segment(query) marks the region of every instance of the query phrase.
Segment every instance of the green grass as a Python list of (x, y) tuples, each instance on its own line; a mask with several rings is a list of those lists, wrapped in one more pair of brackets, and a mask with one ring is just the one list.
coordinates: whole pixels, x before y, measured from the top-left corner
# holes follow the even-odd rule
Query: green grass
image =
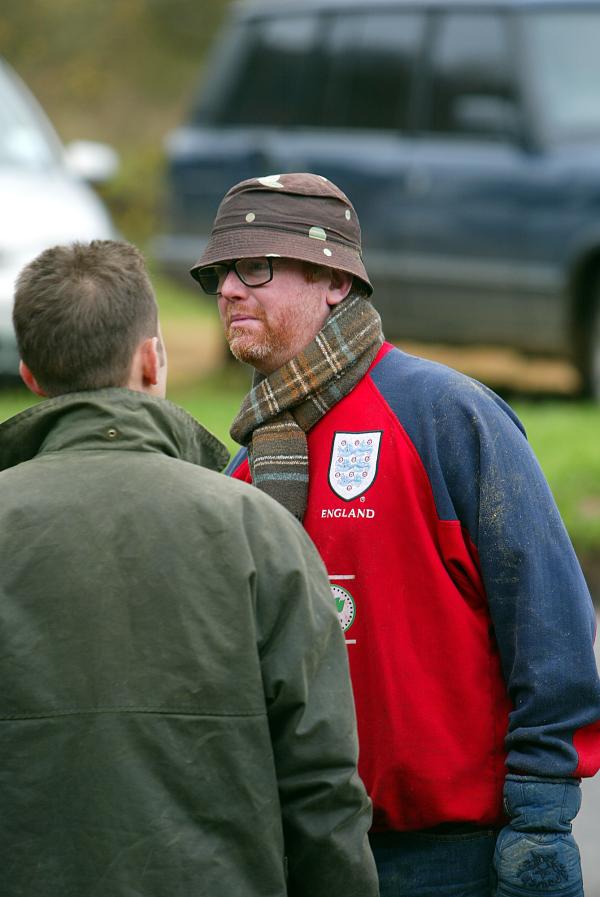
[(567, 401), (563, 402), (541, 402), (515, 403), (514, 407), (524, 423), (531, 444), (538, 458), (552, 489), (570, 535), (579, 550), (600, 549), (600, 452), (598, 448), (600, 432), (600, 407), (584, 402)]
[(224, 371), (206, 378), (195, 384), (169, 391), (168, 398), (183, 407), (202, 424), (224, 442), (232, 454), (240, 447), (229, 437), (229, 428), (239, 409), (242, 400), (249, 387), (249, 379), (240, 368), (239, 372)]
[(0, 421), (6, 420), (16, 414), (38, 401), (35, 396), (22, 387), (3, 391), (0, 394)]

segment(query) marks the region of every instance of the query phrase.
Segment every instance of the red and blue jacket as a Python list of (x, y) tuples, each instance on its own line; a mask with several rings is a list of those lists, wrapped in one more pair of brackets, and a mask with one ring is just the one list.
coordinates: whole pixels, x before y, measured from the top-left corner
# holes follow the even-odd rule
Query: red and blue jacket
[[(503, 824), (502, 791), (506, 771), (543, 776), (590, 776), (600, 767), (600, 685), (593, 652), (595, 614), (581, 570), (549, 489), (517, 418), (503, 401), (484, 386), (448, 368), (404, 353), (385, 343), (364, 379), (309, 431), (309, 495), (304, 524), (325, 562), (348, 647), (360, 738), (360, 772), (374, 804), (374, 830), (416, 830), (459, 821), (483, 826)], [(229, 475), (251, 482), (245, 448), (230, 463)]]

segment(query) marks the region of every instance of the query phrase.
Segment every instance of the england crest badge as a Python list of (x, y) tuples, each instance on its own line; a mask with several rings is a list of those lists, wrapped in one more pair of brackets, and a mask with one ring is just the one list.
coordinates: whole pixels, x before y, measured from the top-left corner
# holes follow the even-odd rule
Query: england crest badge
[(383, 430), (371, 432), (349, 433), (335, 432), (334, 437), (329, 472), (329, 483), (334, 492), (343, 500), (348, 501), (355, 499), (366, 491), (374, 481), (377, 473), (380, 445)]

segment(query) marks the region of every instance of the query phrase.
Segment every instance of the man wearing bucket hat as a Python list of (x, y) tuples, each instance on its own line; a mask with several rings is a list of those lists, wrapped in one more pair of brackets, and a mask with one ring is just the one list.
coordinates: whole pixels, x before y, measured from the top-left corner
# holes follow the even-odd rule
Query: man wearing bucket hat
[(208, 244), (190, 273), (215, 298), (232, 353), (255, 368), (254, 382), (230, 433), (243, 447), (227, 471), (274, 497), (302, 521), (325, 561), (349, 656), (359, 725), (360, 769), (374, 804), (373, 844), (383, 897), (531, 895), (578, 897), (583, 893), (579, 858), (570, 825), (580, 805), (579, 778), (595, 774), (600, 764), (600, 685), (593, 654), (594, 612), (581, 571), (549, 490), (512, 409), (486, 387), (446, 367), (405, 354), (384, 341), (379, 317), (369, 300), (372, 288), (362, 261), (359, 221), (350, 200), (331, 182), (315, 174), (283, 174), (241, 181), (226, 194), (219, 208)]

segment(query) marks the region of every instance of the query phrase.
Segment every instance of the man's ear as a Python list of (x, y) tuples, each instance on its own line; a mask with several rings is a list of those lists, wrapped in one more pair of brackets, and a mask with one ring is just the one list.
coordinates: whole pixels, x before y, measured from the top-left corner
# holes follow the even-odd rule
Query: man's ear
[(155, 336), (145, 340), (139, 347), (140, 355), (140, 365), (143, 385), (149, 387), (156, 386), (159, 380), (159, 375), (160, 369), (164, 363), (162, 349), (159, 338)]
[(19, 371), (21, 378), (29, 390), (35, 394), (45, 398), (48, 394), (41, 388), (33, 374), (24, 361), (21, 360), (19, 364)]
[(353, 280), (353, 275), (348, 272), (336, 269), (331, 269), (330, 283), (327, 292), (327, 304), (332, 307), (340, 303), (348, 294), (351, 288)]
[(166, 393), (166, 376), (167, 372), (166, 353), (159, 330), (159, 335), (147, 338), (139, 344), (133, 356), (128, 379), (124, 386), (135, 391), (146, 392), (158, 396), (164, 397)]

